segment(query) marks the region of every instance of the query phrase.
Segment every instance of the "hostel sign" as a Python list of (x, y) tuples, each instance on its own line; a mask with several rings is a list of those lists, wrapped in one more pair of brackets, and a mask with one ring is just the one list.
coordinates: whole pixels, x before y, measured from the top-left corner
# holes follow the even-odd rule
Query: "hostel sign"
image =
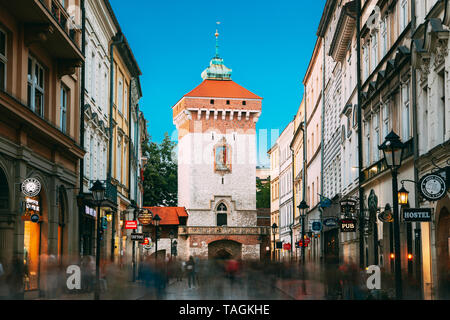
[(403, 211), (403, 221), (406, 222), (429, 222), (431, 221), (431, 217), (432, 209), (430, 208), (417, 208), (419, 209), (413, 208), (404, 208)]

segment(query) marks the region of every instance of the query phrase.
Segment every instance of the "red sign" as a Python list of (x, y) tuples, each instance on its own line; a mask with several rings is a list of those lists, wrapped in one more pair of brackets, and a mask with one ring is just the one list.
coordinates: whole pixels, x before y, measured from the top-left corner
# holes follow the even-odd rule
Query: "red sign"
[(125, 229), (137, 229), (137, 221), (125, 221)]
[(145, 238), (143, 242), (142, 241), (142, 245), (148, 245), (149, 243), (149, 238)]
[(310, 242), (310, 238), (306, 238), (305, 241), (306, 247)]
[(283, 245), (283, 249), (286, 250), (291, 250), (291, 244), (290, 243), (286, 243), (284, 244)]

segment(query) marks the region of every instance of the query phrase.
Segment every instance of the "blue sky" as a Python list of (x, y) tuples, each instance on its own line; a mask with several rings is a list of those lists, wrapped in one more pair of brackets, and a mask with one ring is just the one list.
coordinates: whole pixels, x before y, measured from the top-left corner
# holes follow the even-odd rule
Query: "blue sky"
[(268, 165), (267, 152), (277, 136), (271, 133), (276, 129), (280, 133), (293, 118), (300, 104), (303, 91), (302, 81), (312, 53), (316, 39), (316, 32), (326, 0), (305, 1), (301, 0), (280, 0), (276, 1), (256, 0), (228, 0), (224, 1), (206, 0), (166, 0), (162, 1), (148, 0), (110, 0), (111, 4), (143, 74), (141, 80), (143, 96), (139, 105), (149, 123), (148, 129), (153, 141), (160, 142), (166, 131), (171, 137), (176, 137), (171, 108), (182, 96), (201, 83), (201, 73), (208, 65), (215, 52), (215, 39), (214, 35), (217, 21), (221, 22), (219, 26), (220, 55), (224, 60), (225, 65), (233, 70), (232, 79), (256, 94), (263, 97), (262, 114), (257, 125), (257, 135), (264, 138), (258, 141), (258, 161), (260, 165)]

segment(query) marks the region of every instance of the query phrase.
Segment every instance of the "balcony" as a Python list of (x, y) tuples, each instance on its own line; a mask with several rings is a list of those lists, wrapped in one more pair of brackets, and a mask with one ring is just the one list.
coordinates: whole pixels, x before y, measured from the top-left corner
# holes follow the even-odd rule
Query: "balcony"
[(183, 236), (196, 235), (218, 235), (216, 234), (225, 235), (270, 235), (270, 227), (231, 227), (227, 226), (215, 227), (200, 227), (194, 226), (190, 227), (186, 226), (180, 226), (178, 230), (178, 234)]
[[(84, 58), (80, 49), (81, 41), (81, 29), (79, 25), (75, 25), (71, 23), (71, 19), (69, 14), (59, 1), (55, 0), (16, 0), (12, 1), (2, 1), (2, 4), (19, 22), (24, 24), (25, 34), (24, 41), (27, 46), (36, 43), (40, 44), (55, 58), (62, 61), (64, 66), (71, 65), (80, 66)], [(75, 12), (70, 14), (80, 16), (80, 14)]]

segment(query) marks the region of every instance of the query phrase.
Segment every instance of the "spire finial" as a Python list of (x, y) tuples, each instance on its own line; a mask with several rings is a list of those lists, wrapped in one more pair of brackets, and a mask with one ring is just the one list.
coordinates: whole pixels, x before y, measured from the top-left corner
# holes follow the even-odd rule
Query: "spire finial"
[(219, 36), (218, 29), (218, 25), (220, 25), (220, 21), (218, 21), (216, 22), (217, 26), (215, 35), (216, 39), (216, 57), (219, 57), (219, 51), (218, 36)]

